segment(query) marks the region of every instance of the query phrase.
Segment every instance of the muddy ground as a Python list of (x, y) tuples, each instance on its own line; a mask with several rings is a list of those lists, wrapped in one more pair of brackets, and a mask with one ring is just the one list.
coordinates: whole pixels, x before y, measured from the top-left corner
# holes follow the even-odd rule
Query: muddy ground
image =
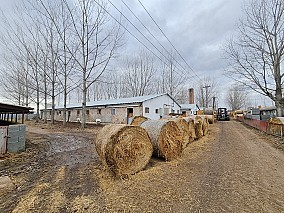
[(209, 134), (198, 141), (192, 143), (184, 150), (182, 158), (171, 162), (164, 162), (158, 159), (152, 158), (146, 169), (126, 179), (115, 179), (102, 170), (100, 162), (94, 148), (94, 139), (101, 126), (90, 126), (87, 130), (81, 131), (77, 123), (65, 129), (57, 125), (53, 127), (41, 124), (28, 123), (27, 142), (27, 151), (20, 154), (9, 154), (0, 159), (0, 176), (10, 176), (15, 186), (13, 190), (0, 197), (0, 212), (157, 212), (284, 212), (284, 143), (282, 139), (267, 135), (235, 121), (229, 122), (219, 122), (210, 126)]

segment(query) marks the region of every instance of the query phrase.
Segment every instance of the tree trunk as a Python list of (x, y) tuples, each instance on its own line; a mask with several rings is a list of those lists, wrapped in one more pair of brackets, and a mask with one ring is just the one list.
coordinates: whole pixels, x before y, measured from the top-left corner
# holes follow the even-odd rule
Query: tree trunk
[(52, 86), (52, 104), (51, 119), (51, 124), (54, 125), (55, 121), (54, 123), (55, 119), (55, 76), (54, 71), (53, 69), (53, 73)]
[(46, 73), (44, 73), (44, 123), (47, 123), (47, 86), (46, 77)]
[(87, 95), (86, 80), (85, 76), (84, 74), (83, 84), (83, 88), (82, 89), (84, 90), (82, 91), (83, 93), (82, 109), (82, 121), (81, 125), (83, 129), (84, 128), (86, 127), (86, 101)]

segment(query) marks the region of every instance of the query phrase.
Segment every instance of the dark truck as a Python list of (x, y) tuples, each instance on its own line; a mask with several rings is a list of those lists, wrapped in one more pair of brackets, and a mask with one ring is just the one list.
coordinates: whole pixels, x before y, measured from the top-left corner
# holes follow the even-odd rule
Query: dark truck
[(229, 115), (226, 108), (218, 108), (217, 113), (217, 118), (218, 122), (220, 120), (229, 121), (230, 119)]

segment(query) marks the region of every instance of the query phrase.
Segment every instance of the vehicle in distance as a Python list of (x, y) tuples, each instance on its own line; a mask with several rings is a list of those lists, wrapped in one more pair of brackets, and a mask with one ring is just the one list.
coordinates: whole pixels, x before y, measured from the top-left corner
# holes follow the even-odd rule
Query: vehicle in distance
[(229, 121), (230, 119), (228, 112), (226, 108), (218, 108), (217, 113), (217, 118), (218, 122), (220, 120)]

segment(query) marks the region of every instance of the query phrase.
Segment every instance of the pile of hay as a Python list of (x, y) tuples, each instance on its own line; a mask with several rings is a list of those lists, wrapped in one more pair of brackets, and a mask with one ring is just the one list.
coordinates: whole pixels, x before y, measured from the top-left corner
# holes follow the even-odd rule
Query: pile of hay
[(196, 138), (195, 129), (194, 118), (192, 117), (184, 117), (183, 119), (187, 122), (188, 126), (189, 142), (189, 143), (193, 142)]
[(149, 119), (143, 116), (135, 116), (130, 124), (131, 125), (140, 126), (141, 124), (142, 123), (147, 120)]
[(187, 146), (189, 142), (190, 144), (190, 138), (188, 122), (185, 119), (181, 118), (170, 118), (168, 119), (163, 119), (161, 120), (166, 120), (175, 122), (177, 125), (179, 129), (181, 134), (182, 146), (183, 150)]
[(154, 149), (153, 154), (154, 155), (158, 157), (161, 157), (168, 161), (175, 159), (181, 156), (182, 152), (182, 137), (179, 129), (176, 123), (172, 121), (162, 120), (154, 121), (156, 120), (149, 120), (142, 123), (141, 127), (145, 128), (151, 139), (152, 144)]
[(101, 160), (103, 165), (111, 171), (117, 176), (125, 176), (136, 173), (141, 170), (146, 166), (150, 159), (152, 155), (153, 151), (153, 147), (151, 143), (150, 139), (147, 133), (144, 129), (139, 126), (116, 125), (108, 125), (101, 129), (95, 141), (96, 150)]

